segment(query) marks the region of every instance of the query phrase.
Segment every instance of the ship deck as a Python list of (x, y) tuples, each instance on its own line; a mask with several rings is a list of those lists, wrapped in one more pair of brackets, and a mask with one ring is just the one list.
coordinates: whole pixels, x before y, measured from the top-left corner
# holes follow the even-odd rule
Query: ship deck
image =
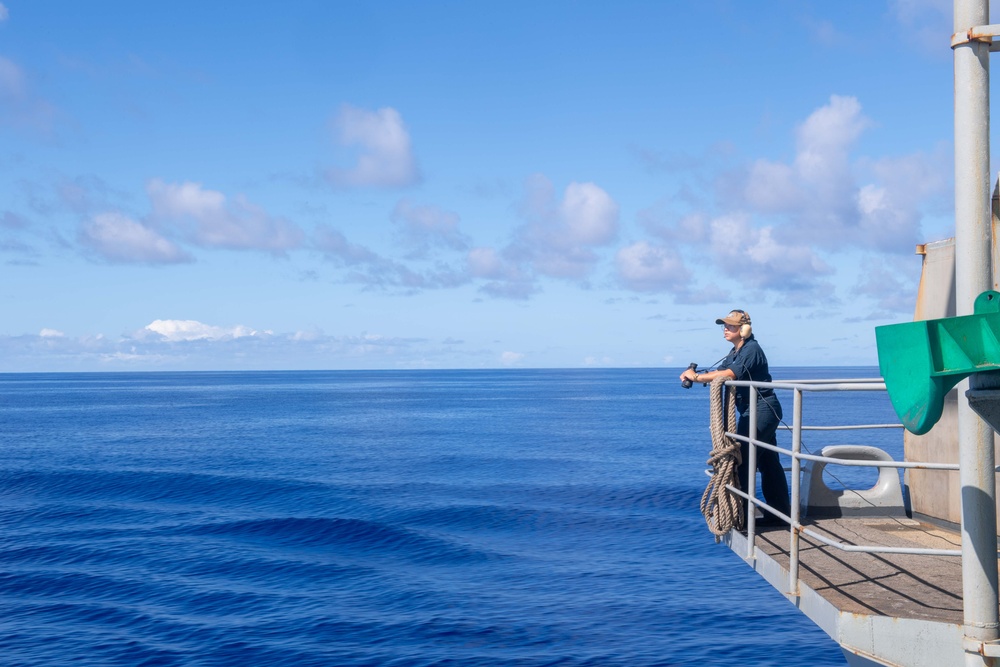
[[(802, 534), (799, 547), (799, 576), (802, 582), (843, 613), (915, 619), (960, 625), (963, 620), (961, 559), (957, 556), (938, 556), (847, 552), (818, 542)], [(948, 549), (960, 549), (960, 535), (953, 530), (906, 518), (869, 517), (807, 520), (804, 526), (845, 544)], [(756, 547), (787, 571), (789, 565), (790, 533), (786, 527), (770, 527), (757, 530)]]

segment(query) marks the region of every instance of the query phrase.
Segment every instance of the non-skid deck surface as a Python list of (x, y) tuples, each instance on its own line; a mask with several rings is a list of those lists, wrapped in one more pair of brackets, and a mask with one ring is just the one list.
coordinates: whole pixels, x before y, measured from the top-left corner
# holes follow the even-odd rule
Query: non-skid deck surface
[[(802, 534), (799, 555), (801, 580), (842, 611), (861, 614), (874, 614), (961, 624), (963, 618), (961, 560), (959, 556), (930, 556), (852, 553), (824, 545)], [(846, 544), (949, 549), (960, 549), (960, 536), (955, 532), (906, 518), (854, 518), (810, 520), (806, 527)], [(790, 537), (788, 529), (764, 528), (757, 532), (756, 547), (787, 568)]]

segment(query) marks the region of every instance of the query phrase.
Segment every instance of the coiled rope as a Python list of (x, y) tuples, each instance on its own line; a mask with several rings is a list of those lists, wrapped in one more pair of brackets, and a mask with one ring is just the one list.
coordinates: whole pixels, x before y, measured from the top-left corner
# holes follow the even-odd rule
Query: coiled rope
[(741, 461), (740, 441), (725, 436), (726, 432), (736, 432), (735, 387), (728, 388), (728, 400), (724, 400), (724, 385), (726, 378), (713, 379), (710, 389), (710, 426), (713, 448), (707, 464), (712, 466), (712, 474), (701, 500), (701, 511), (711, 532), (718, 537), (727, 534), (733, 527), (742, 528), (744, 524), (744, 509), (742, 499), (728, 490), (727, 485), (738, 486), (737, 469)]

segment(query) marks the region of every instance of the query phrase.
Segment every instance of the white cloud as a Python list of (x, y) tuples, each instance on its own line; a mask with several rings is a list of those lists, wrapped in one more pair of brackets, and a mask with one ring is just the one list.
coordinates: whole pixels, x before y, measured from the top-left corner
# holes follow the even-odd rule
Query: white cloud
[(922, 219), (920, 205), (942, 195), (947, 189), (947, 160), (919, 155), (871, 160), (852, 160), (851, 151), (871, 122), (862, 112), (861, 104), (854, 97), (832, 96), (827, 104), (813, 112), (796, 130), (796, 155), (789, 164), (759, 159), (749, 167), (744, 181), (737, 189), (742, 195), (745, 212), (765, 216), (775, 216), (774, 233), (790, 246), (816, 245), (829, 252), (852, 247), (907, 253), (917, 239)]
[(205, 340), (215, 341), (236, 339), (251, 336), (259, 336), (260, 332), (241, 325), (230, 327), (220, 327), (206, 324), (193, 320), (162, 320), (158, 319), (146, 326), (145, 330), (159, 335), (171, 342)]
[(861, 104), (854, 98), (833, 95), (828, 104), (813, 112), (796, 130), (796, 155), (791, 165), (758, 159), (751, 167), (742, 189), (745, 200), (753, 210), (762, 213), (785, 213), (797, 219), (796, 227), (805, 233), (819, 233), (829, 240), (841, 242), (837, 230), (853, 223), (852, 196), (856, 188), (849, 158), (850, 149), (870, 122), (861, 112)]
[(653, 245), (645, 241), (641, 241), (620, 249), (616, 254), (615, 261), (619, 279), (625, 286), (632, 290), (653, 292), (665, 290), (676, 291), (687, 284), (691, 277), (690, 271), (686, 268), (680, 255), (674, 248)]
[(225, 215), (225, 195), (219, 192), (202, 189), (201, 185), (197, 183), (186, 182), (180, 185), (168, 184), (158, 179), (152, 179), (147, 184), (147, 190), (156, 212), (161, 215), (175, 218), (189, 216), (196, 218), (219, 216)]
[(245, 250), (260, 250), (278, 254), (301, 246), (305, 235), (298, 226), (283, 218), (269, 215), (264, 209), (250, 202), (240, 194), (230, 201), (222, 192), (204, 189), (200, 183), (186, 182), (178, 184), (166, 183), (159, 179), (152, 179), (147, 184), (147, 192), (153, 207), (151, 219), (161, 226), (177, 230), (190, 242), (203, 247)]
[(516, 230), (510, 243), (502, 249), (479, 247), (471, 249), (465, 258), (470, 276), (491, 280), (480, 286), (481, 291), (496, 297), (524, 299), (539, 290), (537, 282), (540, 275), (573, 280), (585, 280), (601, 258), (594, 250), (610, 243), (617, 235), (619, 227), (619, 206), (610, 195), (594, 183), (570, 182), (559, 200), (550, 180), (540, 173), (527, 178), (519, 212), (527, 221)]
[(860, 227), (871, 240), (874, 247), (884, 246), (886, 250), (909, 240), (908, 246), (912, 248), (916, 240), (914, 227), (910, 224), (913, 219), (919, 220), (903, 202), (894, 201), (893, 195), (884, 187), (873, 185), (866, 185), (860, 189), (857, 195), (857, 205), (860, 216)]
[(572, 182), (566, 187), (561, 200), (557, 202), (553, 185), (548, 178), (540, 174), (535, 174), (526, 180), (521, 212), (530, 222), (520, 232), (521, 239), (538, 248), (559, 251), (586, 246), (602, 246), (612, 242), (618, 231), (619, 207), (606, 191), (593, 183)]
[(356, 163), (349, 169), (331, 168), (326, 175), (332, 185), (343, 188), (366, 187), (394, 188), (412, 185), (422, 180), (412, 150), (409, 134), (398, 111), (388, 107), (372, 111), (344, 105), (334, 121), (334, 127), (341, 145), (358, 148)]
[(46, 328), (43, 328), (38, 335), (43, 338), (58, 338), (65, 337), (64, 333), (58, 330)]
[(581, 279), (591, 272), (599, 258), (593, 249), (610, 243), (618, 233), (619, 206), (605, 191), (593, 183), (571, 183), (566, 187), (562, 199), (557, 202), (551, 181), (541, 174), (537, 174), (526, 180), (526, 193), (520, 210), (529, 222), (517, 231), (514, 241), (503, 254), (515, 262), (525, 262), (538, 274), (567, 279)]
[(797, 154), (795, 160), (796, 173), (806, 182), (820, 187), (830, 181), (831, 174), (844, 177), (848, 168), (848, 150), (871, 123), (861, 112), (861, 105), (855, 97), (832, 95), (828, 104), (815, 110), (797, 130)]
[(0, 2), (0, 22), (6, 21), (8, 19), (9, 15), (8, 9)]
[(576, 244), (592, 246), (602, 246), (613, 240), (617, 232), (619, 212), (618, 204), (602, 189), (593, 183), (574, 183), (568, 185), (559, 209), (561, 221), (567, 233), (567, 239)]
[(155, 264), (187, 262), (192, 260), (189, 255), (173, 243), (146, 226), (122, 214), (113, 212), (96, 215), (80, 229), (79, 241), (89, 247), (105, 260), (116, 263), (146, 263)]
[(816, 287), (820, 276), (830, 274), (833, 270), (807, 245), (785, 243), (776, 238), (772, 226), (754, 228), (748, 216), (736, 214), (717, 218), (711, 222), (711, 248), (719, 265), (725, 269), (727, 276), (750, 286), (768, 288), (780, 291), (792, 291)]

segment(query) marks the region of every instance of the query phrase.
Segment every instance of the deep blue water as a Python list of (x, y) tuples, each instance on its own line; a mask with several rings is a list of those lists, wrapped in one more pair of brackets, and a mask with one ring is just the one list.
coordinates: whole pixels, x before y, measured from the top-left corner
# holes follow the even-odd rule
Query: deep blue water
[[(6, 665), (621, 666), (736, 664), (761, 665), (844, 665), (839, 648), (726, 547), (715, 543), (698, 510), (708, 452), (707, 389), (679, 387), (676, 370), (603, 370), (62, 374), (0, 374), (0, 660)], [(817, 398), (813, 411), (820, 420), (857, 411), (864, 421), (894, 421), (890, 407), (866, 394)], [(875, 369), (778, 369), (775, 378), (873, 376)]]

